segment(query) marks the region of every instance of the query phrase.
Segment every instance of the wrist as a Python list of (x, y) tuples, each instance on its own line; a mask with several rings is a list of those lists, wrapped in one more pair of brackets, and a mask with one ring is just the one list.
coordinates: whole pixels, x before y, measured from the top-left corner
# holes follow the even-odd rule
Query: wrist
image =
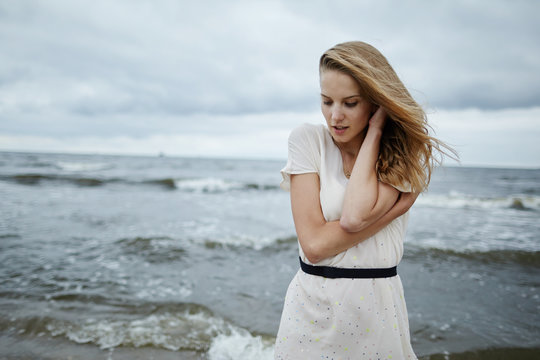
[(366, 135), (366, 139), (380, 140), (382, 136), (383, 132), (383, 130), (382, 128), (374, 127), (370, 127), (372, 126), (368, 127), (368, 131)]

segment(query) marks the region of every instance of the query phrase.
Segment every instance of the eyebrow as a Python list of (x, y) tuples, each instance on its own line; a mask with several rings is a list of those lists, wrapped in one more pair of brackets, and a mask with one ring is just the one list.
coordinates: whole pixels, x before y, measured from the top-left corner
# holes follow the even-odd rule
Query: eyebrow
[[(348, 96), (342, 99), (343, 100), (345, 100), (356, 97), (361, 97), (361, 95), (350, 95), (352, 96)], [(326, 98), (327, 98), (331, 99), (329, 98), (331, 97), (324, 95), (322, 92), (321, 95), (322, 96)]]

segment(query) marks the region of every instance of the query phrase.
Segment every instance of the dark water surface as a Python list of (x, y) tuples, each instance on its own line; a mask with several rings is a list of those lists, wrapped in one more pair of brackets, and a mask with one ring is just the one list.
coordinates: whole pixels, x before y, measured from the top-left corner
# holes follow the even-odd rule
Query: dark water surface
[[(288, 284), (297, 268), (297, 246), (287, 193), (279, 190), (281, 161), (265, 161), (0, 153), (0, 359), (271, 359), (284, 295)], [(460, 168), (446, 168), (436, 171), (429, 192), (421, 196), (411, 211), (404, 258), (399, 268), (406, 294), (414, 349), (422, 359), (540, 359), (540, 170)]]

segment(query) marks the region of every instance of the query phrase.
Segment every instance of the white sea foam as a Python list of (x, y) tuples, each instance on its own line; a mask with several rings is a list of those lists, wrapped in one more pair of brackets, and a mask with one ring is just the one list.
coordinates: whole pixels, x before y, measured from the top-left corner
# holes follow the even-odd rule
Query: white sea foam
[(203, 193), (204, 192), (208, 193), (219, 192), (224, 192), (228, 191), (241, 189), (243, 188), (243, 184), (236, 182), (227, 181), (219, 178), (201, 178), (199, 179), (188, 179), (176, 180), (175, 183), (176, 188), (181, 190), (195, 192)]
[(453, 191), (446, 195), (432, 194), (425, 194), (419, 197), (416, 204), (420, 206), (438, 207), (445, 208), (479, 208), (483, 209), (502, 208), (509, 208), (513, 207), (518, 209), (522, 207), (525, 209), (540, 209), (540, 196), (531, 196), (521, 195), (501, 197), (482, 197), (474, 196)]
[(75, 324), (57, 321), (47, 325), (47, 328), (54, 337), (62, 335), (77, 343), (94, 343), (104, 350), (121, 346), (132, 346), (137, 347), (150, 346), (172, 350), (186, 349), (201, 350), (206, 349), (213, 338), (227, 329), (227, 325), (223, 319), (200, 313), (191, 314), (187, 312), (176, 314), (167, 313), (152, 315), (136, 320), (100, 320), (90, 319), (81, 324)]
[(135, 347), (150, 346), (175, 351), (180, 350), (207, 351), (211, 360), (273, 359), (273, 340), (252, 335), (246, 330), (231, 324), (222, 318), (212, 315), (205, 311), (198, 311), (194, 313), (186, 312), (154, 314), (139, 319), (131, 320), (90, 319), (81, 324), (76, 324), (64, 321), (55, 320), (45, 326), (52, 336), (64, 336), (74, 342), (95, 344), (103, 349), (113, 349), (120, 346)]
[(213, 340), (208, 354), (210, 360), (251, 360), (255, 359), (260, 360), (272, 360), (274, 353), (273, 342), (269, 340), (265, 340), (258, 336), (254, 336), (244, 329), (236, 328), (232, 328), (229, 334), (220, 334)]
[(204, 242), (205, 245), (210, 246), (218, 245), (230, 247), (250, 248), (256, 250), (261, 250), (268, 247), (273, 245), (277, 242), (277, 238), (251, 236), (239, 234), (235, 236), (225, 236), (215, 240), (194, 240), (194, 242)]
[(57, 162), (56, 165), (63, 170), (73, 172), (91, 171), (95, 171), (102, 170), (110, 168), (110, 165), (106, 163), (97, 163), (75, 162)]

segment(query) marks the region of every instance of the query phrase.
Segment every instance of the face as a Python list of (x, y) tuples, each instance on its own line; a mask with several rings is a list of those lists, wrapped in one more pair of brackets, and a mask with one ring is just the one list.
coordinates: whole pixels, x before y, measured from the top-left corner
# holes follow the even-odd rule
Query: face
[(334, 70), (323, 70), (320, 76), (321, 98), (321, 108), (331, 134), (336, 143), (347, 144), (353, 145), (357, 143), (361, 143), (365, 135), (373, 106), (360, 95), (360, 89), (358, 84), (350, 75)]

